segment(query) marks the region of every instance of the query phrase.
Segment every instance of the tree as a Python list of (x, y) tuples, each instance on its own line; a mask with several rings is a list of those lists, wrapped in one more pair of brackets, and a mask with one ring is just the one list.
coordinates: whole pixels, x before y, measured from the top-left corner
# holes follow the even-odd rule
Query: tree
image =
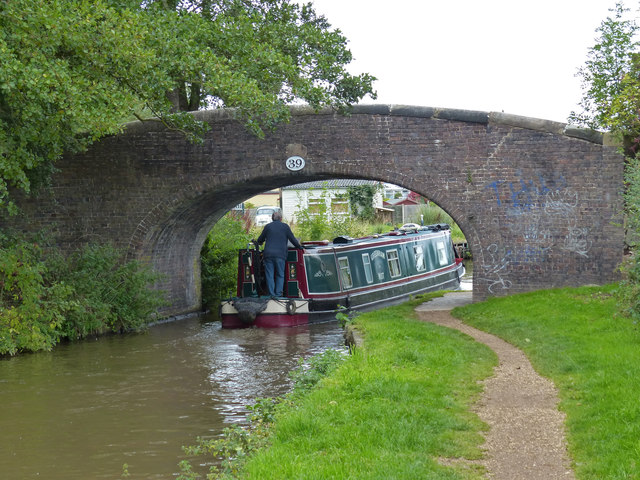
[(578, 72), (578, 76), (582, 78), (583, 97), (579, 104), (582, 109), (581, 113), (571, 112), (570, 122), (596, 129), (606, 130), (618, 135), (625, 140), (629, 153), (635, 152), (640, 134), (640, 43), (636, 37), (639, 27), (633, 18), (628, 18), (629, 10), (625, 8), (622, 2), (618, 2), (614, 9), (609, 9), (614, 14), (603, 21), (596, 31), (600, 34), (596, 39), (596, 44), (590, 49), (586, 63)]
[(579, 113), (572, 112), (570, 119), (574, 123), (596, 129), (606, 130), (619, 137), (623, 145), (627, 163), (625, 171), (625, 206), (628, 224), (631, 229), (640, 232), (640, 175), (638, 157), (640, 142), (640, 42), (637, 37), (639, 27), (634, 18), (630, 18), (629, 12), (620, 0), (611, 11), (614, 15), (605, 19), (597, 29), (598, 35), (596, 43), (589, 52), (586, 63), (578, 72), (583, 84), (583, 97), (580, 103), (583, 111)]
[(353, 215), (365, 221), (373, 221), (375, 217), (374, 198), (377, 193), (382, 189), (382, 185), (379, 183), (374, 184), (366, 184), (348, 187), (347, 191)]
[(594, 46), (589, 52), (586, 64), (578, 72), (582, 78), (584, 93), (580, 104), (583, 110), (580, 114), (572, 113), (570, 120), (579, 124), (598, 129), (607, 130), (621, 139), (626, 157), (624, 200), (627, 226), (635, 234), (627, 237), (631, 247), (635, 254), (622, 268), (626, 275), (619, 292), (622, 310), (637, 321), (640, 321), (640, 256), (637, 252), (637, 241), (640, 231), (640, 43), (637, 38), (638, 26), (634, 18), (628, 18), (628, 11), (620, 1), (611, 11), (615, 14), (603, 21), (597, 30), (599, 35)]
[(55, 162), (65, 152), (77, 152), (106, 135), (119, 133), (127, 119), (152, 119), (180, 131), (196, 142), (207, 128), (185, 112), (206, 108), (233, 107), (238, 119), (257, 135), (289, 117), (288, 103), (305, 102), (317, 109), (327, 105), (343, 112), (367, 94), (375, 95), (372, 89), (373, 77), (368, 74), (350, 75), (345, 68), (352, 58), (343, 35), (315, 12), (310, 4), (299, 6), (286, 0), (75, 0), (4, 0), (0, 5), (0, 206), (16, 211), (8, 192), (13, 187), (27, 192), (48, 179)]

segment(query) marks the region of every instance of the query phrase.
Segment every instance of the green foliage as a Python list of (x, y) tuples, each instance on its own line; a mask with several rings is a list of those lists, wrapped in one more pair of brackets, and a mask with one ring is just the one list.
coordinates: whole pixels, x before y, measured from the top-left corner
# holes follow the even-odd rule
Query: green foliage
[(149, 321), (152, 315), (163, 302), (163, 293), (157, 290), (151, 290), (147, 287), (160, 278), (135, 261), (123, 262), (122, 252), (108, 245), (93, 245), (85, 246), (66, 258), (56, 256), (57, 261), (50, 261), (52, 277), (57, 277), (57, 281), (73, 286), (74, 307), (67, 312), (65, 321), (62, 327), (63, 336), (73, 340), (97, 333), (141, 330)]
[(320, 380), (335, 370), (345, 360), (345, 356), (342, 352), (332, 349), (328, 349), (320, 354), (312, 356), (308, 360), (300, 359), (298, 367), (291, 372), (290, 375), (294, 382), (294, 387), (293, 392), (297, 395), (307, 392), (316, 386)]
[(330, 106), (342, 111), (372, 91), (373, 77), (367, 74), (355, 76), (348, 73), (345, 66), (353, 60), (346, 46), (346, 39), (321, 16), (316, 15), (311, 4), (301, 6), (288, 0), (263, 0), (248, 2), (225, 0), (213, 4), (208, 0), (180, 1), (93, 0), (6, 0), (0, 3), (0, 206), (15, 210), (7, 191), (12, 186), (29, 193), (36, 179), (46, 180), (55, 161), (65, 152), (81, 151), (98, 139), (121, 131), (124, 121), (130, 118), (153, 119), (198, 141), (206, 126), (183, 112), (206, 108), (234, 107), (237, 117), (256, 135), (289, 118), (288, 104), (301, 99), (315, 108)]
[(632, 246), (636, 246), (638, 236), (640, 233), (640, 159), (637, 157), (627, 157), (627, 163), (625, 167), (625, 172), (626, 188), (624, 192), (627, 227), (630, 231), (636, 233), (627, 239)]
[(625, 260), (621, 266), (621, 271), (623, 275), (623, 279), (620, 283), (620, 287), (617, 291), (617, 297), (619, 304), (620, 312), (637, 324), (640, 322), (640, 260), (636, 252), (632, 257)]
[(296, 224), (291, 226), (295, 235), (303, 241), (322, 240), (326, 239), (329, 240), (341, 235), (345, 235), (353, 237), (360, 237), (369, 234), (371, 230), (369, 223), (361, 220), (353, 218), (349, 215), (331, 214), (329, 207), (331, 195), (328, 189), (328, 185), (324, 184), (320, 195), (316, 198), (317, 202), (312, 205), (308, 205), (304, 208), (300, 207), (304, 203), (302, 198), (298, 197), (298, 208), (296, 212)]
[(374, 234), (379, 234), (386, 233), (394, 229), (390, 223), (370, 223), (368, 229), (369, 233)]
[(640, 364), (640, 332), (637, 324), (619, 316), (615, 284), (601, 287), (585, 287), (548, 290), (497, 298), (455, 309), (453, 313), (466, 323), (496, 335), (523, 350), (537, 371), (552, 380), (559, 391), (561, 410), (567, 415), (566, 424), (569, 449), (576, 471), (576, 478), (587, 480), (612, 479), (620, 480), (640, 478), (640, 451), (637, 446), (640, 435), (640, 402), (640, 379), (634, 366)]
[(245, 247), (252, 239), (251, 233), (246, 231), (248, 227), (247, 219), (230, 212), (217, 222), (209, 233), (201, 250), (201, 266), (202, 296), (204, 305), (210, 307), (220, 300), (233, 294), (236, 288), (238, 261), (238, 250)]
[[(247, 456), (265, 444), (267, 434), (261, 435), (256, 431), (235, 424), (224, 429), (220, 438), (216, 439), (209, 439), (197, 438), (197, 444), (183, 448), (186, 454), (190, 456), (214, 457), (219, 464), (210, 466), (207, 479), (230, 479), (235, 478)], [(179, 463), (181, 473), (176, 479), (181, 480), (194, 480), (202, 477), (193, 471), (193, 467), (187, 459)]]
[(298, 208), (296, 212), (296, 223), (294, 227), (295, 234), (303, 241), (331, 239), (339, 235), (347, 235), (348, 227), (350, 220), (349, 215), (332, 215), (329, 209), (331, 195), (328, 190), (328, 186), (325, 183), (319, 196), (313, 198), (317, 201), (313, 204), (309, 204), (304, 208), (300, 208), (303, 203), (303, 198), (298, 197)]
[(637, 53), (640, 45), (636, 37), (638, 26), (634, 19), (628, 19), (628, 10), (624, 8), (623, 2), (617, 2), (615, 8), (610, 10), (614, 14), (603, 21), (597, 30), (599, 34), (595, 44), (588, 53), (587, 61), (577, 74), (582, 78), (583, 96), (580, 105), (583, 111), (579, 113), (571, 112), (570, 121), (596, 129), (605, 129), (629, 138), (635, 141), (638, 136), (640, 124), (638, 114), (640, 107), (640, 76), (640, 58)]
[[(218, 464), (210, 466), (207, 479), (235, 479), (237, 475), (249, 456), (261, 447), (265, 446), (267, 441), (269, 424), (258, 422), (252, 423), (249, 428), (235, 424), (224, 429), (220, 438), (214, 439), (206, 439), (198, 438), (196, 445), (185, 447), (184, 450), (187, 455), (203, 457), (213, 457)], [(194, 470), (189, 460), (180, 462), (181, 475), (176, 478), (180, 480), (194, 480), (200, 477)]]
[(48, 269), (42, 258), (43, 252), (39, 244), (21, 239), (3, 237), (0, 247), (0, 355), (5, 354), (13, 355), (21, 351), (50, 350), (63, 336), (62, 329), (66, 314), (77, 305), (71, 299), (74, 288), (63, 283), (52, 283), (46, 280)]
[(627, 218), (627, 226), (631, 233), (627, 238), (632, 248), (632, 255), (624, 261), (621, 267), (623, 278), (618, 293), (618, 297), (621, 309), (625, 315), (631, 318), (636, 322), (640, 321), (640, 259), (637, 240), (640, 233), (640, 161), (639, 157), (627, 158), (627, 164), (625, 168), (626, 188), (624, 193)]
[(382, 190), (382, 186), (379, 182), (373, 185), (366, 184), (348, 187), (347, 192), (352, 213), (355, 217), (365, 221), (371, 222), (375, 219), (374, 196)]
[(585, 65), (579, 72), (583, 82), (583, 98), (580, 104), (583, 110), (581, 114), (572, 113), (570, 120), (592, 128), (608, 130), (623, 142), (623, 150), (626, 157), (624, 194), (627, 226), (630, 233), (626, 238), (635, 254), (621, 267), (626, 279), (620, 284), (619, 297), (622, 310), (636, 321), (640, 318), (640, 260), (637, 254), (637, 239), (640, 232), (640, 164), (638, 157), (640, 150), (640, 45), (637, 35), (640, 27), (621, 2), (617, 2), (615, 9), (611, 10), (614, 14), (603, 21), (598, 29), (599, 35), (597, 42), (590, 51)]
[(423, 217), (423, 221), (425, 225), (441, 223), (446, 223), (450, 225), (454, 224), (452, 217), (446, 213), (443, 209), (434, 204), (429, 204), (421, 205), (418, 210), (417, 217), (416, 219), (419, 220), (421, 214)]
[(345, 307), (341, 305), (338, 305), (338, 310), (335, 316), (337, 321), (341, 326), (343, 328), (350, 326), (354, 323), (356, 319), (361, 313), (356, 310), (349, 310)]
[(419, 208), (416, 219), (415, 218), (416, 223), (420, 223), (420, 215), (423, 215), (423, 222), (425, 225), (441, 223), (449, 224), (451, 228), (451, 234), (453, 242), (465, 242), (466, 240), (464, 234), (452, 217), (441, 208), (434, 204), (430, 203), (425, 205), (421, 205)]
[[(291, 226), (295, 234), (304, 241), (330, 239), (342, 235), (346, 235), (356, 238), (374, 234), (380, 234), (392, 230), (391, 225), (375, 223), (371, 221), (344, 215), (331, 215), (328, 207), (330, 195), (326, 184), (317, 199), (321, 201), (305, 208), (299, 206), (304, 203), (302, 198), (298, 197), (298, 209), (296, 213), (297, 224)], [(416, 216), (417, 223), (420, 223), (420, 214), (424, 214), (424, 224), (447, 223), (451, 226), (452, 238), (453, 242), (466, 242), (465, 236), (460, 228), (446, 212), (436, 205), (421, 205)], [(377, 188), (371, 188), (374, 195)]]
[(162, 303), (162, 293), (147, 288), (158, 277), (135, 262), (122, 262), (121, 253), (109, 246), (88, 246), (65, 259), (55, 248), (49, 247), (37, 240), (5, 235), (0, 240), (0, 354), (14, 354), (24, 351), (50, 350), (62, 339), (76, 339), (109, 331), (138, 330), (148, 323), (152, 314)]

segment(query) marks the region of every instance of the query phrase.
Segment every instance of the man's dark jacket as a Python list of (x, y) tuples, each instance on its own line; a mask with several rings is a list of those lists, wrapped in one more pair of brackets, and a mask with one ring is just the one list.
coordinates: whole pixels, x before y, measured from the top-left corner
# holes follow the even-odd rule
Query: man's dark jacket
[(298, 250), (303, 248), (293, 234), (289, 226), (281, 221), (275, 220), (265, 226), (257, 241), (259, 245), (266, 241), (265, 247), (263, 253), (265, 258), (272, 257), (280, 258), (286, 260), (287, 256), (288, 239)]

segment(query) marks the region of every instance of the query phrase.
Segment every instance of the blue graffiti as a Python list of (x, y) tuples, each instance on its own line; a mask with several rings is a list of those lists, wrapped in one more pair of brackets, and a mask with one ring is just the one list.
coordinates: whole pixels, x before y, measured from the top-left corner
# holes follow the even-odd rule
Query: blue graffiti
[[(521, 178), (515, 181), (497, 180), (486, 185), (485, 188), (493, 189), (498, 207), (505, 203), (522, 210), (529, 210), (536, 206), (536, 201), (550, 192), (558, 190), (567, 186), (565, 178), (561, 175), (557, 175), (547, 180), (542, 174), (537, 174), (537, 179), (533, 180), (526, 180)], [(504, 191), (508, 188), (508, 192)]]

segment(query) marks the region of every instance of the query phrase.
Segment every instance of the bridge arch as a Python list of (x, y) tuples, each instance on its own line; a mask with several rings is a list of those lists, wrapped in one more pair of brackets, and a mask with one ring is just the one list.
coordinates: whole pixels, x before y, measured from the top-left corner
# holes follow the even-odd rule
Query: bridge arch
[[(431, 199), (451, 215), (464, 232), (474, 254), (474, 299), (542, 288), (612, 281), (623, 252), (623, 233), (620, 224), (623, 159), (600, 133), (572, 128), (560, 123), (499, 113), (400, 106), (357, 106), (347, 118), (326, 110), (317, 114), (305, 108), (292, 108), (292, 121), (259, 139), (249, 134), (227, 111), (208, 111), (195, 114), (212, 126), (201, 145), (190, 144), (180, 135), (151, 122), (129, 124), (125, 132), (96, 143), (88, 152), (63, 158), (49, 195), (20, 202), (28, 217), (25, 228), (52, 227), (61, 244), (69, 246), (95, 239), (109, 240), (127, 249), (129, 257), (148, 262), (167, 277), (160, 286), (168, 291), (171, 304), (166, 313), (177, 314), (196, 310), (201, 306), (199, 252), (209, 229), (233, 206), (258, 193), (281, 186), (332, 178), (362, 178), (398, 184)], [(294, 155), (305, 158), (305, 167), (297, 172), (288, 170), (284, 161)]]

